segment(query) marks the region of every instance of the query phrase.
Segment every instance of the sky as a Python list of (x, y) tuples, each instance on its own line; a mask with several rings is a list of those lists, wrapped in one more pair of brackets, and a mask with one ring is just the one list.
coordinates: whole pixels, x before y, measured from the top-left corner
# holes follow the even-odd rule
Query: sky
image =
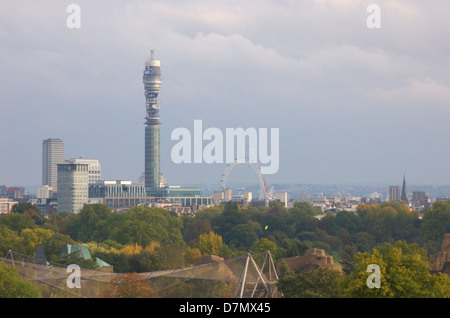
[[(49, 138), (64, 139), (66, 158), (83, 157), (100, 160), (103, 179), (138, 180), (144, 169), (144, 131), (145, 101), (142, 76), (145, 61), (153, 49), (155, 58), (161, 61), (163, 83), (159, 97), (161, 123), (161, 170), (170, 185), (220, 183), (226, 164), (190, 163), (174, 164), (170, 153), (176, 142), (170, 139), (172, 131), (182, 126), (193, 132), (194, 120), (202, 120), (203, 128), (274, 128), (279, 128), (279, 170), (274, 174), (263, 175), (269, 183), (318, 184), (380, 183), (401, 185), (404, 173), (409, 184), (450, 184), (450, 33), (448, 26), (449, 1), (401, 0), (397, 1), (317, 0), (178, 1), (170, 0), (139, 1), (127, 0), (66, 1), (56, 0), (24, 1), (0, 0), (0, 183), (8, 186), (40, 185), (42, 177), (42, 140)], [(250, 166), (238, 165), (230, 173), (228, 181), (257, 183), (258, 179)], [(69, 28), (67, 22), (73, 12), (66, 9), (72, 2), (80, 7), (80, 28)], [(379, 5), (379, 28), (368, 28), (367, 21), (374, 13), (366, 10), (371, 3)]]

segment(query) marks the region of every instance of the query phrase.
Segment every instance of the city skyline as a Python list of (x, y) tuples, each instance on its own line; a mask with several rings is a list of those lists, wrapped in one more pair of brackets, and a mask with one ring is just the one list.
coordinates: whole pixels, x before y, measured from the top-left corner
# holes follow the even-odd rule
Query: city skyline
[[(366, 24), (368, 1), (311, 1), (306, 3), (232, 2), (213, 4), (203, 1), (175, 4), (158, 1), (146, 4), (135, 1), (77, 2), (81, 9), (81, 29), (69, 29), (66, 25), (66, 5), (53, 1), (26, 4), (1, 1), (0, 23), (2, 40), (0, 90), (1, 115), (0, 147), (5, 150), (0, 166), (0, 183), (8, 185), (40, 185), (42, 176), (41, 147), (43, 139), (58, 138), (64, 140), (66, 157), (75, 158), (81, 155), (100, 160), (103, 179), (137, 181), (144, 171), (144, 95), (142, 91), (142, 67), (152, 48), (163, 62), (164, 84), (161, 91), (161, 170), (170, 185), (218, 183), (227, 164), (176, 164), (171, 161), (171, 132), (178, 127), (193, 128), (194, 120), (202, 119), (205, 126), (222, 128), (255, 127), (280, 128), (280, 163), (278, 173), (267, 176), (268, 183), (316, 184), (383, 183), (389, 185), (399, 185), (405, 172), (408, 184), (449, 184), (450, 98), (450, 46), (445, 42), (446, 11), (450, 5), (442, 0), (430, 4), (417, 1), (380, 1), (382, 23), (380, 29), (369, 29)], [(250, 167), (236, 167), (230, 177), (231, 181), (258, 182)]]

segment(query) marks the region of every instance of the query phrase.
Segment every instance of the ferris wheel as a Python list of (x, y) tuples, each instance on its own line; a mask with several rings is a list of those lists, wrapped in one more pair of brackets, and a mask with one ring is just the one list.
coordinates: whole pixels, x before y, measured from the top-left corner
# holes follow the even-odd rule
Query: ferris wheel
[(226, 190), (227, 181), (229, 174), (234, 167), (239, 164), (246, 164), (253, 168), (257, 174), (260, 187), (260, 191), (259, 198), (262, 199), (267, 200), (269, 197), (269, 193), (266, 186), (266, 183), (261, 174), (259, 165), (256, 163), (249, 162), (249, 158), (238, 158), (240, 159), (235, 159), (233, 163), (228, 164), (222, 176), (222, 181), (221, 179), (222, 186), (222, 190)]

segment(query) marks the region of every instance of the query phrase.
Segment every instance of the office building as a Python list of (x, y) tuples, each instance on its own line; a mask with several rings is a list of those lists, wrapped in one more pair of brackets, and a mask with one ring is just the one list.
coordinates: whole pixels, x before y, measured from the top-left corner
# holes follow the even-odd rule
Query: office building
[(158, 196), (154, 198), (156, 202), (167, 202), (172, 203), (181, 202), (182, 206), (208, 206), (212, 204), (212, 200), (211, 196), (203, 196), (201, 188), (193, 187), (167, 186), (158, 190)]
[(219, 190), (221, 191), (216, 191), (213, 193), (212, 200), (213, 204), (217, 205), (218, 204), (224, 203), (232, 200), (232, 192), (231, 188), (226, 188), (224, 189)]
[(50, 138), (43, 141), (42, 150), (42, 185), (47, 185), (51, 187), (57, 192), (57, 183), (58, 179), (57, 174), (57, 164), (64, 163), (64, 142), (60, 139)]
[(415, 202), (427, 202), (429, 199), (425, 191), (414, 190), (412, 193), (412, 201)]
[(66, 163), (57, 165), (58, 181), (57, 204), (57, 212), (63, 212), (78, 213), (89, 200), (88, 195), (89, 178), (88, 171), (88, 164), (83, 164)]
[(47, 185), (43, 185), (45, 186), (39, 187), (37, 189), (37, 198), (40, 199), (47, 199), (52, 197), (53, 195), (53, 188)]
[(154, 198), (146, 197), (145, 185), (141, 184), (134, 184), (130, 181), (116, 180), (111, 181), (107, 180), (103, 180), (89, 186), (89, 199), (91, 203), (96, 202), (106, 204), (115, 209), (122, 209), (131, 208), (140, 205), (150, 205), (150, 204)]
[(6, 214), (11, 213), (12, 208), (15, 204), (19, 203), (11, 200), (7, 198), (0, 198), (0, 215), (2, 214)]
[(79, 157), (81, 158), (75, 158), (69, 159), (65, 161), (66, 163), (79, 164), (88, 164), (88, 168), (89, 184), (94, 184), (99, 181), (101, 180), (101, 166), (98, 160), (94, 159), (89, 159)]
[(389, 201), (395, 201), (399, 202), (400, 200), (400, 187), (398, 186), (390, 186), (389, 189)]

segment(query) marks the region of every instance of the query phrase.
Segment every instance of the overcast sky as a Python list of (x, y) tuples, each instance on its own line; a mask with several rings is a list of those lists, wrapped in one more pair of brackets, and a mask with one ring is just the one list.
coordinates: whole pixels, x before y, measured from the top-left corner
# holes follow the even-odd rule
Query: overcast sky
[[(49, 1), (0, 0), (0, 185), (40, 185), (42, 176), (42, 140), (49, 138), (64, 139), (66, 159), (81, 156), (100, 160), (104, 179), (138, 180), (144, 169), (144, 130), (145, 100), (142, 79), (144, 64), (153, 48), (161, 64), (163, 83), (159, 99), (161, 107), (161, 169), (171, 185), (194, 183), (219, 183), (225, 168), (225, 164), (174, 164), (169, 153), (176, 142), (170, 139), (171, 132), (180, 126), (193, 131), (194, 119), (203, 120), (203, 128), (280, 128), (279, 173), (265, 176), (269, 183), (327, 184), (360, 183), (401, 184), (404, 172), (410, 184), (450, 184), (450, 62), (449, 1), (376, 1), (338, 0), (170, 1), (166, 0), (146, 1)], [(68, 28), (66, 7), (72, 3), (79, 4), (81, 11), (81, 28)], [(370, 15), (366, 10), (370, 3), (377, 3), (381, 9), (381, 28), (370, 29), (365, 22)], [(240, 165), (230, 175), (228, 180), (258, 182), (251, 167)]]

